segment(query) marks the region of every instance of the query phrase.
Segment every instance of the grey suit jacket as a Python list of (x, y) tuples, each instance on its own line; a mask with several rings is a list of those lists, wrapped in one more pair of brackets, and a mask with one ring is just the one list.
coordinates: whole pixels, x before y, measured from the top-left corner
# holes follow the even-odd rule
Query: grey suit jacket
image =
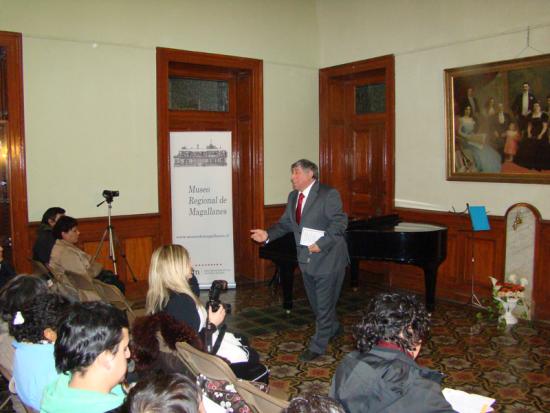
[[(348, 222), (347, 215), (343, 212), (341, 199), (337, 190), (316, 181), (312, 187), (304, 205), (300, 225), (296, 223), (295, 212), (299, 191), (295, 190), (290, 193), (285, 211), (279, 221), (267, 230), (270, 241), (276, 239), (292, 231), (296, 240), (298, 262), (302, 271), (312, 275), (332, 273), (346, 266), (349, 262), (347, 246), (344, 235)], [(316, 253), (310, 253), (307, 247), (300, 245), (301, 232), (303, 227), (324, 231), (325, 235), (316, 242), (322, 252)]]

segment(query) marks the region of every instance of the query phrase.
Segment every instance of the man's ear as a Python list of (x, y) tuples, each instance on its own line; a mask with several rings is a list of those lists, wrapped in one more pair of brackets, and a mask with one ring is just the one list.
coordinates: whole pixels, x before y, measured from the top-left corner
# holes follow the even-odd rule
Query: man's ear
[(114, 358), (114, 356), (110, 351), (106, 350), (104, 350), (96, 359), (94, 363), (97, 363), (105, 369), (110, 370), (112, 366), (112, 362)]
[(48, 327), (43, 331), (43, 335), (46, 340), (51, 343), (55, 343), (55, 342), (57, 338), (57, 333), (52, 329)]

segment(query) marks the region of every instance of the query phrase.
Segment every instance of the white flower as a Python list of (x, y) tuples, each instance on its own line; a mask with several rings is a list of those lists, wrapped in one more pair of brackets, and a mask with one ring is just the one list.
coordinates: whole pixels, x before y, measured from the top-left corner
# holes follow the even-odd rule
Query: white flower
[(508, 281), (511, 283), (516, 284), (517, 282), (517, 278), (518, 278), (516, 274), (510, 274), (508, 277)]
[(528, 285), (528, 281), (527, 278), (523, 277), (520, 280), (520, 284), (524, 287)]
[(496, 285), (498, 281), (497, 279), (493, 277), (489, 277), (492, 283), (493, 287), (496, 287)]

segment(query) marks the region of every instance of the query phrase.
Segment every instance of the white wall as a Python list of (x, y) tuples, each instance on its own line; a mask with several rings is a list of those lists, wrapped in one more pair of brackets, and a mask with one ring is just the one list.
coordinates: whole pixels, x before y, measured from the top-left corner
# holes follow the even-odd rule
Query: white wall
[(317, 26), (314, 0), (239, 0), (229, 1), (159, 0), (155, 1), (119, 0), (88, 1), (82, 0), (0, 0), (0, 30), (23, 32), (27, 177), (30, 220), (38, 220), (45, 208), (54, 205), (64, 206), (74, 217), (103, 216), (105, 211), (94, 206), (101, 198), (101, 189), (119, 189), (122, 195), (114, 203), (115, 215), (158, 212), (156, 145), (156, 100), (155, 47), (166, 47), (264, 59), (264, 107), (265, 203), (284, 203), (289, 189), (287, 165), (300, 157), (318, 158), (318, 134), (317, 85), (318, 49)]
[(550, 54), (550, 9), (548, 0), (529, 0), (520, 2), (513, 0), (463, 0), (459, 2), (448, 0), (346, 1), (346, 8), (337, 0), (318, 0), (318, 11), (321, 68), (387, 54), (396, 55), (396, 206), (440, 210), (463, 209), (466, 202), (486, 205), (490, 214), (503, 215), (510, 205), (517, 202), (528, 202), (537, 207), (545, 219), (550, 219), (550, 185), (466, 182), (452, 182), (445, 179), (446, 141), (444, 103), (444, 69), (541, 54), (533, 49), (525, 50), (527, 25), (540, 27), (532, 29), (530, 43), (532, 47)]

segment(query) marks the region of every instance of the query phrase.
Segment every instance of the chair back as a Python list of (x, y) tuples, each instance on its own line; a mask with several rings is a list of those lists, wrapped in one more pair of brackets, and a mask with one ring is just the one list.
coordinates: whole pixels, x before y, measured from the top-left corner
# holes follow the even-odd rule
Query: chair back
[(65, 277), (68, 282), (77, 290), (79, 299), (83, 302), (88, 301), (101, 301), (101, 298), (96, 289), (92, 281), (88, 276), (80, 274), (70, 271), (65, 271)]
[(131, 305), (122, 293), (116, 286), (109, 284), (103, 282), (95, 278), (92, 282), (94, 287), (96, 291), (103, 301), (107, 302), (111, 304), (117, 308), (127, 313), (129, 323), (132, 325), (136, 317)]
[(217, 356), (206, 353), (196, 349), (187, 343), (179, 342), (176, 343), (177, 357), (195, 374), (202, 374), (210, 379), (225, 380), (233, 384), (235, 384), (238, 380), (234, 373), (226, 362)]
[(30, 263), (31, 261), (32, 269), (32, 274), (39, 275), (47, 275), (51, 277), (55, 277), (54, 276), (50, 269), (47, 265), (40, 261), (29, 258)]
[(289, 402), (264, 392), (259, 389), (251, 383), (243, 380), (240, 380), (235, 383), (235, 387), (237, 391), (246, 402), (257, 409), (259, 412), (266, 413), (280, 413), (289, 406)]

